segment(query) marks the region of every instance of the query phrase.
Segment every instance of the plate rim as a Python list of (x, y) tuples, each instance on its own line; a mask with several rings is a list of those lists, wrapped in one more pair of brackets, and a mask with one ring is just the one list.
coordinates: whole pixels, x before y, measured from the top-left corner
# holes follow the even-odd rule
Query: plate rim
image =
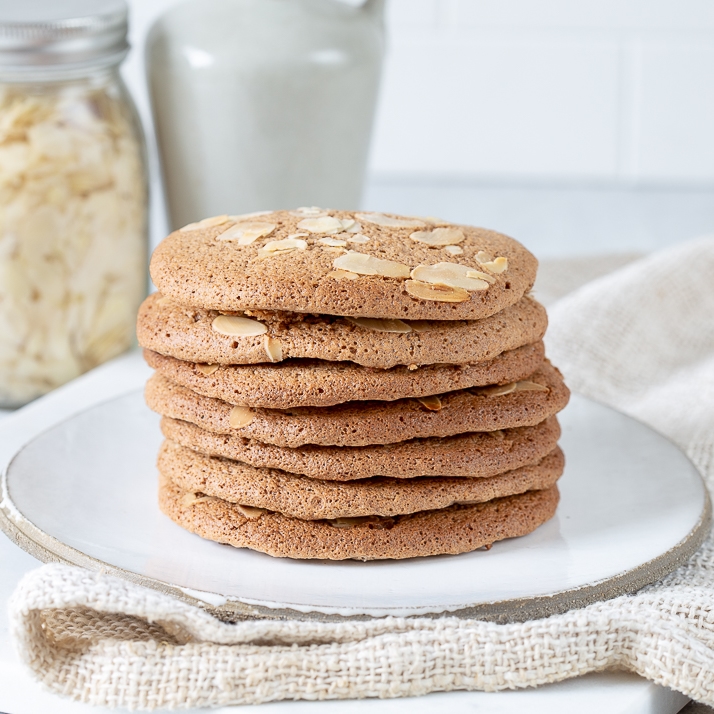
[[(33, 441), (44, 433), (90, 409), (140, 391), (142, 387), (135, 387), (95, 401), (72, 413), (63, 415), (24, 439), (4, 465), (0, 479), (0, 529), (18, 546), (42, 562), (57, 562), (111, 575), (158, 591), (205, 610), (224, 621), (234, 621), (247, 618), (260, 619), (287, 619), (329, 621), (357, 621), (394, 615), (394, 607), (363, 608), (360, 613), (346, 614), (352, 607), (327, 607), (281, 603), (230, 596), (180, 586), (134, 572), (91, 556), (46, 533), (23, 515), (10, 498), (7, 480), (8, 473), (16, 457)], [(463, 606), (403, 606), (399, 608), (400, 616), (437, 618), (445, 616), (505, 623), (539, 619), (631, 593), (660, 579), (687, 561), (699, 548), (708, 536), (712, 523), (712, 505), (709, 492), (698, 470), (692, 467), (701, 483), (704, 495), (704, 505), (698, 521), (682, 540), (663, 553), (635, 567), (604, 579), (569, 589), (542, 595), (514, 598)], [(642, 422), (608, 405), (580, 394), (579, 398), (605, 407), (638, 423)], [(650, 429), (682, 451), (670, 438), (644, 424), (646, 428)], [(225, 601), (219, 605), (212, 604), (217, 597)]]

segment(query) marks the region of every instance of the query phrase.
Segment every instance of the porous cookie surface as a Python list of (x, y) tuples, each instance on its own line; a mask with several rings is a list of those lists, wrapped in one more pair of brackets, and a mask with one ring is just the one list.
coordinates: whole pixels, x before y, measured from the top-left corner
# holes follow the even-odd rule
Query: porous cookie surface
[[(477, 319), (491, 315), (518, 301), (533, 285), (538, 261), (517, 241), (492, 231), (427, 219), (408, 219), (340, 211), (297, 211), (276, 211), (251, 217), (216, 217), (171, 233), (155, 250), (151, 260), (151, 277), (160, 291), (184, 304), (222, 311), (258, 309), (402, 319)], [(431, 266), (442, 263), (453, 265), (445, 270), (412, 272), (422, 266)], [(467, 277), (468, 270), (486, 274), (487, 279)], [(433, 289), (445, 281), (455, 286)]]
[(256, 518), (247, 518), (239, 505), (210, 497), (196, 498), (192, 492), (182, 490), (163, 476), (159, 486), (159, 502), (161, 510), (178, 525), (205, 538), (239, 547), (247, 547), (273, 556), (303, 559), (315, 558), (335, 560), (354, 559), (397, 559), (442, 554), (456, 554), (471, 551), (506, 538), (526, 535), (553, 516), (559, 499), (557, 486), (472, 505), (457, 505), (444, 509), (382, 519), (374, 517), (356, 523), (322, 520), (303, 520), (272, 512), (263, 513)]
[(428, 365), (415, 369), (399, 366), (386, 370), (368, 368), (349, 362), (332, 362), (317, 360), (288, 360), (275, 364), (206, 366), (145, 350), (144, 355), (148, 364), (170, 380), (205, 396), (217, 398), (232, 404), (278, 409), (306, 406), (324, 407), (351, 401), (392, 400), (408, 397), (422, 397), (477, 386), (509, 383), (524, 379), (541, 365), (544, 359), (544, 344), (540, 341), (501, 354), (489, 361), (463, 365)]
[(214, 434), (187, 422), (164, 417), (160, 424), (165, 437), (181, 445), (206, 454), (234, 459), (257, 467), (278, 469), (320, 479), (344, 481), (380, 476), (411, 478), (419, 476), (453, 476), (488, 477), (526, 465), (542, 458), (555, 448), (561, 430), (555, 417), (550, 417), (538, 425), (491, 432), (478, 432), (443, 438), (425, 438), (385, 445), (353, 447), (321, 446), (310, 445), (292, 449), (263, 443), (238, 436)]
[(531, 490), (545, 489), (553, 485), (563, 472), (564, 458), (561, 450), (557, 448), (538, 462), (488, 478), (423, 477), (406, 480), (401, 479), (377, 478), (346, 482), (319, 480), (271, 469), (260, 469), (238, 462), (199, 453), (165, 440), (159, 454), (158, 467), (161, 473), (183, 491), (188, 491), (199, 497), (206, 495), (246, 506), (261, 508), (306, 520), (369, 516), (390, 516), (445, 508), (457, 503), (478, 503)]
[[(312, 358), (331, 361), (351, 361), (367, 367), (386, 368), (401, 365), (446, 363), (459, 364), (486, 361), (501, 353), (542, 339), (547, 326), (546, 310), (529, 296), (496, 314), (482, 320), (456, 321), (413, 321), (346, 318), (298, 313), (252, 311), (233, 314), (244, 319), (222, 326), (218, 311), (183, 306), (169, 298), (154, 294), (146, 299), (139, 311), (137, 326), (138, 342), (143, 347), (187, 361), (227, 364), (254, 364), (294, 358)], [(269, 355), (265, 349), (269, 343), (272, 349)], [(249, 334), (235, 334), (242, 330)]]
[(294, 447), (310, 444), (349, 446), (392, 443), (422, 437), (443, 437), (471, 431), (488, 431), (537, 424), (565, 407), (570, 395), (558, 370), (546, 361), (524, 381), (515, 384), (513, 390), (475, 387), (424, 399), (403, 399), (392, 401), (350, 402), (329, 407), (295, 407), (288, 411), (234, 406), (218, 399), (207, 397), (174, 383), (155, 372), (146, 385), (145, 395), (148, 406), (162, 415), (193, 423), (209, 431), (221, 434), (235, 434), (262, 442), (281, 446)]

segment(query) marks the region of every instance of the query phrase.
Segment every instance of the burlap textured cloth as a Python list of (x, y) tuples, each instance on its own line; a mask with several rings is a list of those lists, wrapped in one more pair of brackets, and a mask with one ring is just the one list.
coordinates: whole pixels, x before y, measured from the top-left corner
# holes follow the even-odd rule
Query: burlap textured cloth
[[(128, 582), (67, 566), (47, 565), (29, 574), (18, 586), (10, 606), (11, 630), (22, 658), (49, 689), (89, 703), (135, 709), (200, 707), (291, 699), (325, 699), (408, 696), (455, 689), (496, 690), (536, 686), (608, 668), (626, 669), (706, 703), (714, 705), (714, 539), (710, 538), (691, 561), (660, 582), (635, 593), (545, 619), (505, 625), (452, 618), (383, 619), (365, 622), (323, 623), (288, 621), (247, 621), (226, 625), (203, 611)], [(547, 346), (552, 360), (560, 366), (572, 388), (633, 415), (674, 439), (698, 466), (711, 489), (714, 485), (714, 239), (700, 239), (630, 264), (577, 290), (553, 306)]]

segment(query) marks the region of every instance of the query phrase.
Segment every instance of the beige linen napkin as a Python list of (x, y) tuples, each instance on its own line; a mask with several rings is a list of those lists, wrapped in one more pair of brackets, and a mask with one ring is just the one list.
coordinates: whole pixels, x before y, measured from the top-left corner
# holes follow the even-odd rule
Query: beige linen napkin
[[(607, 668), (623, 668), (714, 705), (714, 541), (711, 537), (690, 562), (660, 582), (639, 592), (545, 619), (505, 625), (453, 618), (382, 619), (364, 622), (323, 623), (288, 621), (247, 621), (226, 625), (199, 609), (128, 582), (68, 566), (47, 565), (27, 575), (19, 585), (10, 605), (11, 630), (23, 660), (49, 689), (94, 704), (142, 709), (257, 703), (283, 699), (325, 699), (408, 696), (455, 689), (499, 690), (539, 685)], [(575, 390), (624, 410), (673, 438), (696, 463), (712, 488), (714, 484), (714, 239), (700, 239), (641, 260), (588, 284), (552, 307), (548, 351)]]

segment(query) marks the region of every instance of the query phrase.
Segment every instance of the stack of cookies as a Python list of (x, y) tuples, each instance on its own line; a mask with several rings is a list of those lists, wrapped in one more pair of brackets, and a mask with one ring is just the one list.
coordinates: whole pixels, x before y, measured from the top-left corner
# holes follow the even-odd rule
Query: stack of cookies
[(556, 416), (570, 397), (559, 372), (546, 360), (542, 341), (547, 322), (544, 308), (528, 295), (536, 276), (537, 260), (518, 242), (494, 232), (433, 219), (305, 208), (289, 211), (209, 218), (172, 233), (155, 249), (150, 272), (159, 291), (143, 302), (138, 319), (138, 337), (154, 373), (146, 387), (147, 404), (162, 416), (163, 443), (159, 456), (160, 508), (173, 522), (205, 538), (282, 557), (364, 560), (461, 553), (492, 545), (495, 541), (529, 533), (553, 516), (559, 498), (556, 482), (564, 468)]

